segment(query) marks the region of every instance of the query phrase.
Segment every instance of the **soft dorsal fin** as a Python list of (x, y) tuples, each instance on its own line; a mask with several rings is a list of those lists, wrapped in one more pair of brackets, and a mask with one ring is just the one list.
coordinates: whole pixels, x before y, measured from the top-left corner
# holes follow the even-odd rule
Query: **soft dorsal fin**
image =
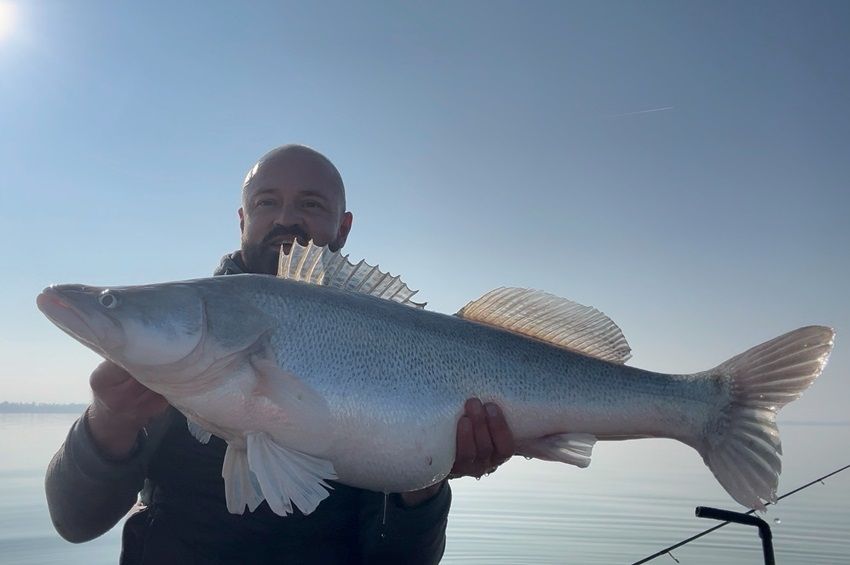
[(499, 288), (464, 306), (456, 315), (465, 319), (485, 324), (544, 341), (553, 345), (614, 363), (622, 364), (630, 358), (630, 348), (620, 328), (604, 314), (595, 309), (541, 291), (519, 288)]
[(279, 258), (278, 277), (324, 286), (362, 293), (423, 309), (426, 303), (420, 303), (410, 300), (419, 291), (413, 291), (400, 278), (381, 271), (377, 265), (370, 265), (363, 260), (356, 264), (350, 262), (347, 255), (342, 255), (337, 251), (332, 251), (326, 246), (316, 246), (311, 240), (305, 247), (293, 240), (289, 255), (281, 253)]

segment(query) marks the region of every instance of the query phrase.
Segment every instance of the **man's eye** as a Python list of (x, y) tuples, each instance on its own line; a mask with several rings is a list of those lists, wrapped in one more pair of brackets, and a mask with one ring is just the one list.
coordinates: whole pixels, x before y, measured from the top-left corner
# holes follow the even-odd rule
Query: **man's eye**
[(320, 203), (316, 201), (309, 200), (302, 203), (302, 207), (307, 208), (320, 208), (322, 207), (321, 203)]
[(255, 206), (258, 207), (272, 206), (275, 202), (271, 199), (263, 199), (256, 202)]

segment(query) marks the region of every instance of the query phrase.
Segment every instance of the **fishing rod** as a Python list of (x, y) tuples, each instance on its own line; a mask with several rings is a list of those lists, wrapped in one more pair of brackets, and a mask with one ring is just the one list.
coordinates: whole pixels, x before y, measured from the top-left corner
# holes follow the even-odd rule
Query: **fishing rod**
[[(697, 507), (697, 516), (715, 518), (724, 520), (722, 523), (707, 529), (702, 532), (659, 551), (651, 555), (633, 563), (632, 565), (640, 565), (661, 556), (669, 554), (678, 564), (679, 561), (671, 554), (672, 550), (676, 549), (731, 523), (727, 518), (735, 518), (732, 520), (741, 523), (745, 521), (734, 517), (748, 516), (753, 514), (756, 510), (750, 510), (745, 513), (733, 513), (723, 514), (721, 518), (717, 512), (704, 512), (703, 507)], [(850, 468), (850, 465), (846, 465), (812, 481), (777, 498), (776, 502), (805, 489), (817, 483), (823, 483), (824, 480)], [(750, 521), (751, 525), (756, 525), (760, 527), (760, 533), (764, 541), (764, 526), (758, 524), (754, 521)], [(767, 502), (765, 507), (776, 503)], [(710, 511), (716, 509), (706, 509)], [(702, 508), (703, 512), (699, 512)]]

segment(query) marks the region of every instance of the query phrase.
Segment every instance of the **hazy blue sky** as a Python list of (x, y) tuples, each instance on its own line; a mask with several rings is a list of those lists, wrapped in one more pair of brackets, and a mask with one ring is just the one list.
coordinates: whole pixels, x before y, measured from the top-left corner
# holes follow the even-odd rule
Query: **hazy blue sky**
[(824, 375), (807, 395), (784, 412), (786, 419), (848, 419), (850, 351), (850, 222), (850, 32), (850, 2), (574, 2), (284, 3), (280, 2), (140, 3), (3, 1), (16, 20), (0, 41), (0, 236), (4, 242), (0, 334), (0, 400), (87, 401), (88, 375), (97, 358), (48, 322), (35, 308), (35, 295), (49, 283), (131, 284), (207, 276), (223, 254), (238, 247), (239, 186), (246, 170), (269, 148), (287, 142), (306, 142), (328, 155), (343, 173), (356, 222), (346, 250), (403, 275), (437, 311), (451, 312), (494, 286), (533, 286), (601, 308), (620, 324), (634, 349), (633, 366), (676, 372), (705, 370), (737, 352), (803, 324), (829, 324), (838, 330), (837, 348)]

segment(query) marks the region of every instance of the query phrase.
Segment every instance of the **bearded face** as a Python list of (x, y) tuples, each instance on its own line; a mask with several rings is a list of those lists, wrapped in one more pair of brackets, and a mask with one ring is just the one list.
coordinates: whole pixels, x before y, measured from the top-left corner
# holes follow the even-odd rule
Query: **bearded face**
[(286, 146), (263, 158), (250, 172), (243, 188), (243, 205), (239, 211), (242, 234), (242, 256), (249, 273), (276, 274), (281, 247), (287, 254), (294, 240), (305, 246), (311, 239), (316, 245), (329, 245), (333, 251), (343, 246), (351, 226), (351, 214), (345, 211), (344, 189), (338, 173), (331, 163), (318, 153), (300, 146)]

